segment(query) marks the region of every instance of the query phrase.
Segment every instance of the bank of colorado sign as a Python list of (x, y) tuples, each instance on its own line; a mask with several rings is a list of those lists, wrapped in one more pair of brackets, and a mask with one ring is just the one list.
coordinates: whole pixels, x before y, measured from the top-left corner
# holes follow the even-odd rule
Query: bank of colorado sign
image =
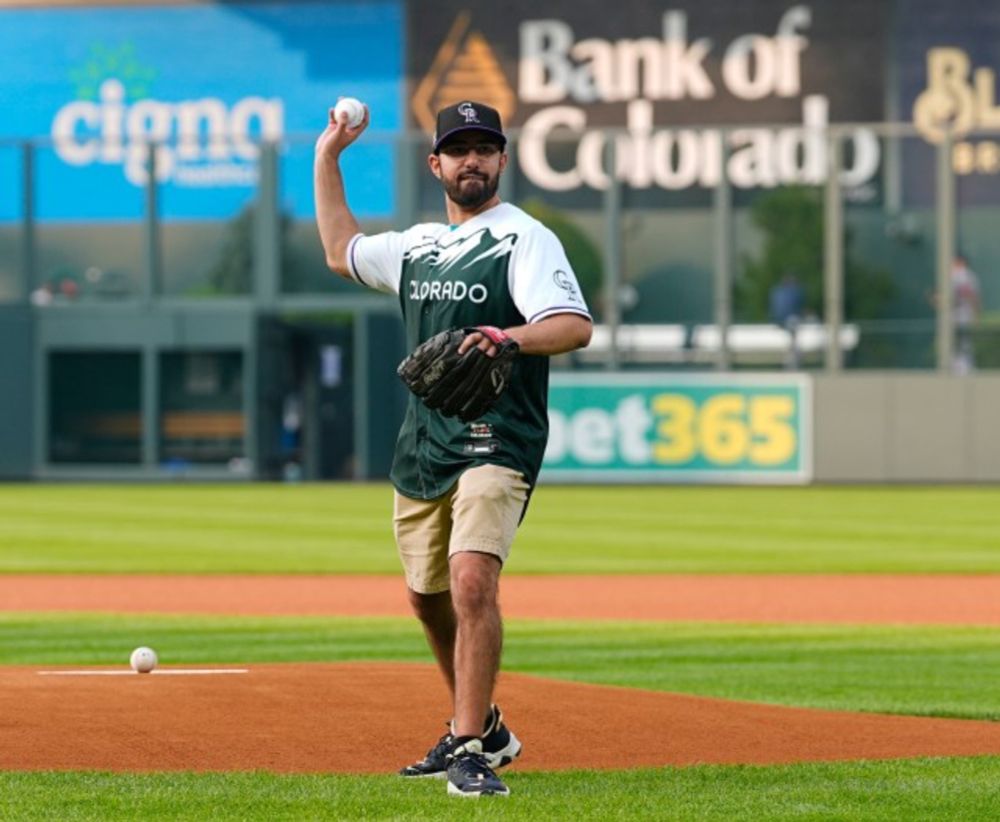
[[(711, 3), (653, 3), (623, 0), (598, 21), (585, 4), (554, 2), (539, 16), (536, 4), (516, 1), (504, 16), (478, 7), (463, 36), (454, 26), (436, 42), (437, 52), (416, 45), (413, 70), (417, 76), (440, 78), (439, 103), (464, 87), (447, 73), (449, 54), (463, 72), (488, 48), (504, 72), (477, 86), (484, 91), (505, 80), (510, 88), (497, 101), (516, 100), (512, 124), (521, 127), (516, 149), (519, 169), (536, 188), (553, 192), (607, 189), (613, 175), (634, 189), (712, 189), (724, 174), (736, 188), (769, 187), (786, 184), (822, 184), (830, 166), (825, 128), (831, 123), (882, 120), (883, 90), (884, 12), (854, 2), (797, 4), (757, 0)], [(846, 132), (841, 183), (850, 190), (860, 190), (875, 179), (881, 164), (881, 142), (872, 130), (861, 127)], [(846, 24), (853, 11), (864, 11), (865, 26)], [(608, 168), (606, 142), (615, 142), (615, 168)]]
[[(606, 134), (588, 123), (587, 105), (595, 103), (623, 103), (625, 133), (616, 136), (616, 175), (633, 188), (685, 189), (694, 186), (715, 187), (724, 172), (735, 186), (745, 188), (786, 184), (819, 184), (825, 180), (828, 166), (826, 128), (829, 123), (829, 100), (824, 94), (802, 92), (802, 56), (809, 46), (808, 32), (811, 16), (808, 6), (794, 6), (782, 15), (773, 34), (744, 33), (722, 49), (720, 64), (725, 91), (741, 101), (756, 101), (771, 97), (797, 100), (800, 105), (801, 124), (776, 128), (743, 128), (726, 133), (716, 128), (661, 127), (654, 124), (654, 102), (713, 100), (721, 92), (705, 68), (716, 47), (708, 37), (692, 37), (684, 11), (664, 12), (660, 36), (607, 40), (576, 37), (570, 24), (557, 20), (525, 21), (521, 27), (518, 93), (522, 102), (545, 106), (526, 118), (518, 148), (519, 166), (534, 184), (551, 191), (568, 191), (584, 186), (605, 190), (611, 181), (604, 162)], [(849, 165), (842, 171), (842, 184), (855, 188), (871, 180), (879, 168), (880, 147), (877, 135), (861, 127), (850, 133)], [(547, 145), (560, 130), (578, 137), (573, 165), (559, 170), (550, 162)], [(728, 155), (724, 163), (723, 142), (727, 143)]]

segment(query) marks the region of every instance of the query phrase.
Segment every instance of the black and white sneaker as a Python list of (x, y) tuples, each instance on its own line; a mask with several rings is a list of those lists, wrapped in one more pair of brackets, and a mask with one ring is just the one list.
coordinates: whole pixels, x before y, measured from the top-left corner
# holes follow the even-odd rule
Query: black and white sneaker
[[(492, 705), (489, 715), (485, 723), (482, 741), (482, 753), (489, 767), (495, 769), (510, 764), (521, 752), (522, 746), (520, 742), (504, 723), (502, 713), (497, 705)], [(446, 756), (454, 742), (453, 723), (449, 723), (449, 729), (427, 753), (424, 759), (401, 769), (398, 773), (405, 777), (429, 777), (442, 778), (446, 776), (447, 766)]]
[(400, 776), (421, 778), (425, 777), (442, 778), (446, 776), (447, 766), (446, 755), (453, 746), (454, 737), (450, 730), (427, 752), (424, 759), (403, 768), (399, 772)]
[(455, 739), (455, 746), (447, 755), (447, 790), (449, 795), (471, 798), (478, 798), (482, 796), (509, 796), (509, 790), (489, 766), (483, 751), (482, 740), (474, 737), (470, 738)]
[(482, 752), (488, 765), (494, 769), (506, 766), (521, 754), (522, 744), (504, 723), (502, 713), (497, 705), (492, 705), (490, 713), (485, 724), (482, 740)]

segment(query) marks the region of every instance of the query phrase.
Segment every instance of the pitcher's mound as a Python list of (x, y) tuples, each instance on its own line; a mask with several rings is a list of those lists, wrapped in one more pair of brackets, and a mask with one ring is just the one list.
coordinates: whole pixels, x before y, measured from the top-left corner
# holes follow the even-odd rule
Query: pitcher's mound
[[(389, 773), (422, 756), (444, 730), (450, 711), (439, 673), (431, 666), (386, 663), (354, 664), (246, 665), (247, 674), (149, 676), (39, 675), (37, 668), (0, 668), (0, 769), (94, 769), (120, 771), (211, 771), (263, 769), (281, 772), (356, 772)], [(510, 724), (525, 745), (516, 769), (623, 768), (704, 763), (787, 763), (801, 761), (951, 755), (1000, 754), (1000, 723), (892, 716), (778, 707), (656, 692), (564, 682), (516, 674), (502, 675), (497, 696)]]

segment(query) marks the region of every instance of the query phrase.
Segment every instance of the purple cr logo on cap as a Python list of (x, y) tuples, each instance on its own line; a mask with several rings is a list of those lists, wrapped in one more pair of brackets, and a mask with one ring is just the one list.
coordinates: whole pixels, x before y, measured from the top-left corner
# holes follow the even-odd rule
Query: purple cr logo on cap
[(478, 113), (471, 103), (466, 102), (459, 105), (457, 108), (458, 113), (464, 116), (466, 123), (479, 123), (479, 118)]

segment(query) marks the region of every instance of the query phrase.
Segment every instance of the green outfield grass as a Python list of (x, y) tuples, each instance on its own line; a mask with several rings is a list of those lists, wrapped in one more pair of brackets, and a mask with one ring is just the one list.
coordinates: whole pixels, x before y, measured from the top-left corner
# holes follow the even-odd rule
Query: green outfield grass
[[(777, 572), (1000, 572), (1000, 488), (978, 487), (683, 488), (673, 487), (543, 487), (538, 490), (515, 546), (509, 569), (512, 573)], [(280, 572), (399, 573), (390, 527), (391, 491), (387, 485), (155, 485), (135, 487), (108, 485), (0, 485), (0, 572)]]
[(513, 795), (506, 799), (460, 800), (448, 797), (440, 780), (405, 781), (393, 776), (278, 776), (266, 774), (171, 774), (141, 775), (0, 773), (0, 818), (7, 820), (58, 820), (64, 822), (117, 819), (222, 820), (441, 820), (641, 820), (857, 820), (864, 822), (907, 820), (951, 820), (966, 822), (995, 820), (1000, 796), (1000, 757), (987, 757), (755, 767), (705, 766), (675, 769), (647, 769), (615, 772), (511, 773), (507, 778)]
[[(849, 626), (813, 626), (582, 622), (542, 622), (513, 620), (507, 625), (504, 669), (554, 678), (791, 705), (878, 712), (1000, 719), (1000, 644), (997, 631), (989, 628)], [(420, 627), (410, 619), (176, 617), (79, 614), (0, 614), (0, 664), (55, 665), (78, 664), (126, 665), (129, 651), (142, 643), (156, 647), (164, 664), (387, 660), (431, 662)]]

